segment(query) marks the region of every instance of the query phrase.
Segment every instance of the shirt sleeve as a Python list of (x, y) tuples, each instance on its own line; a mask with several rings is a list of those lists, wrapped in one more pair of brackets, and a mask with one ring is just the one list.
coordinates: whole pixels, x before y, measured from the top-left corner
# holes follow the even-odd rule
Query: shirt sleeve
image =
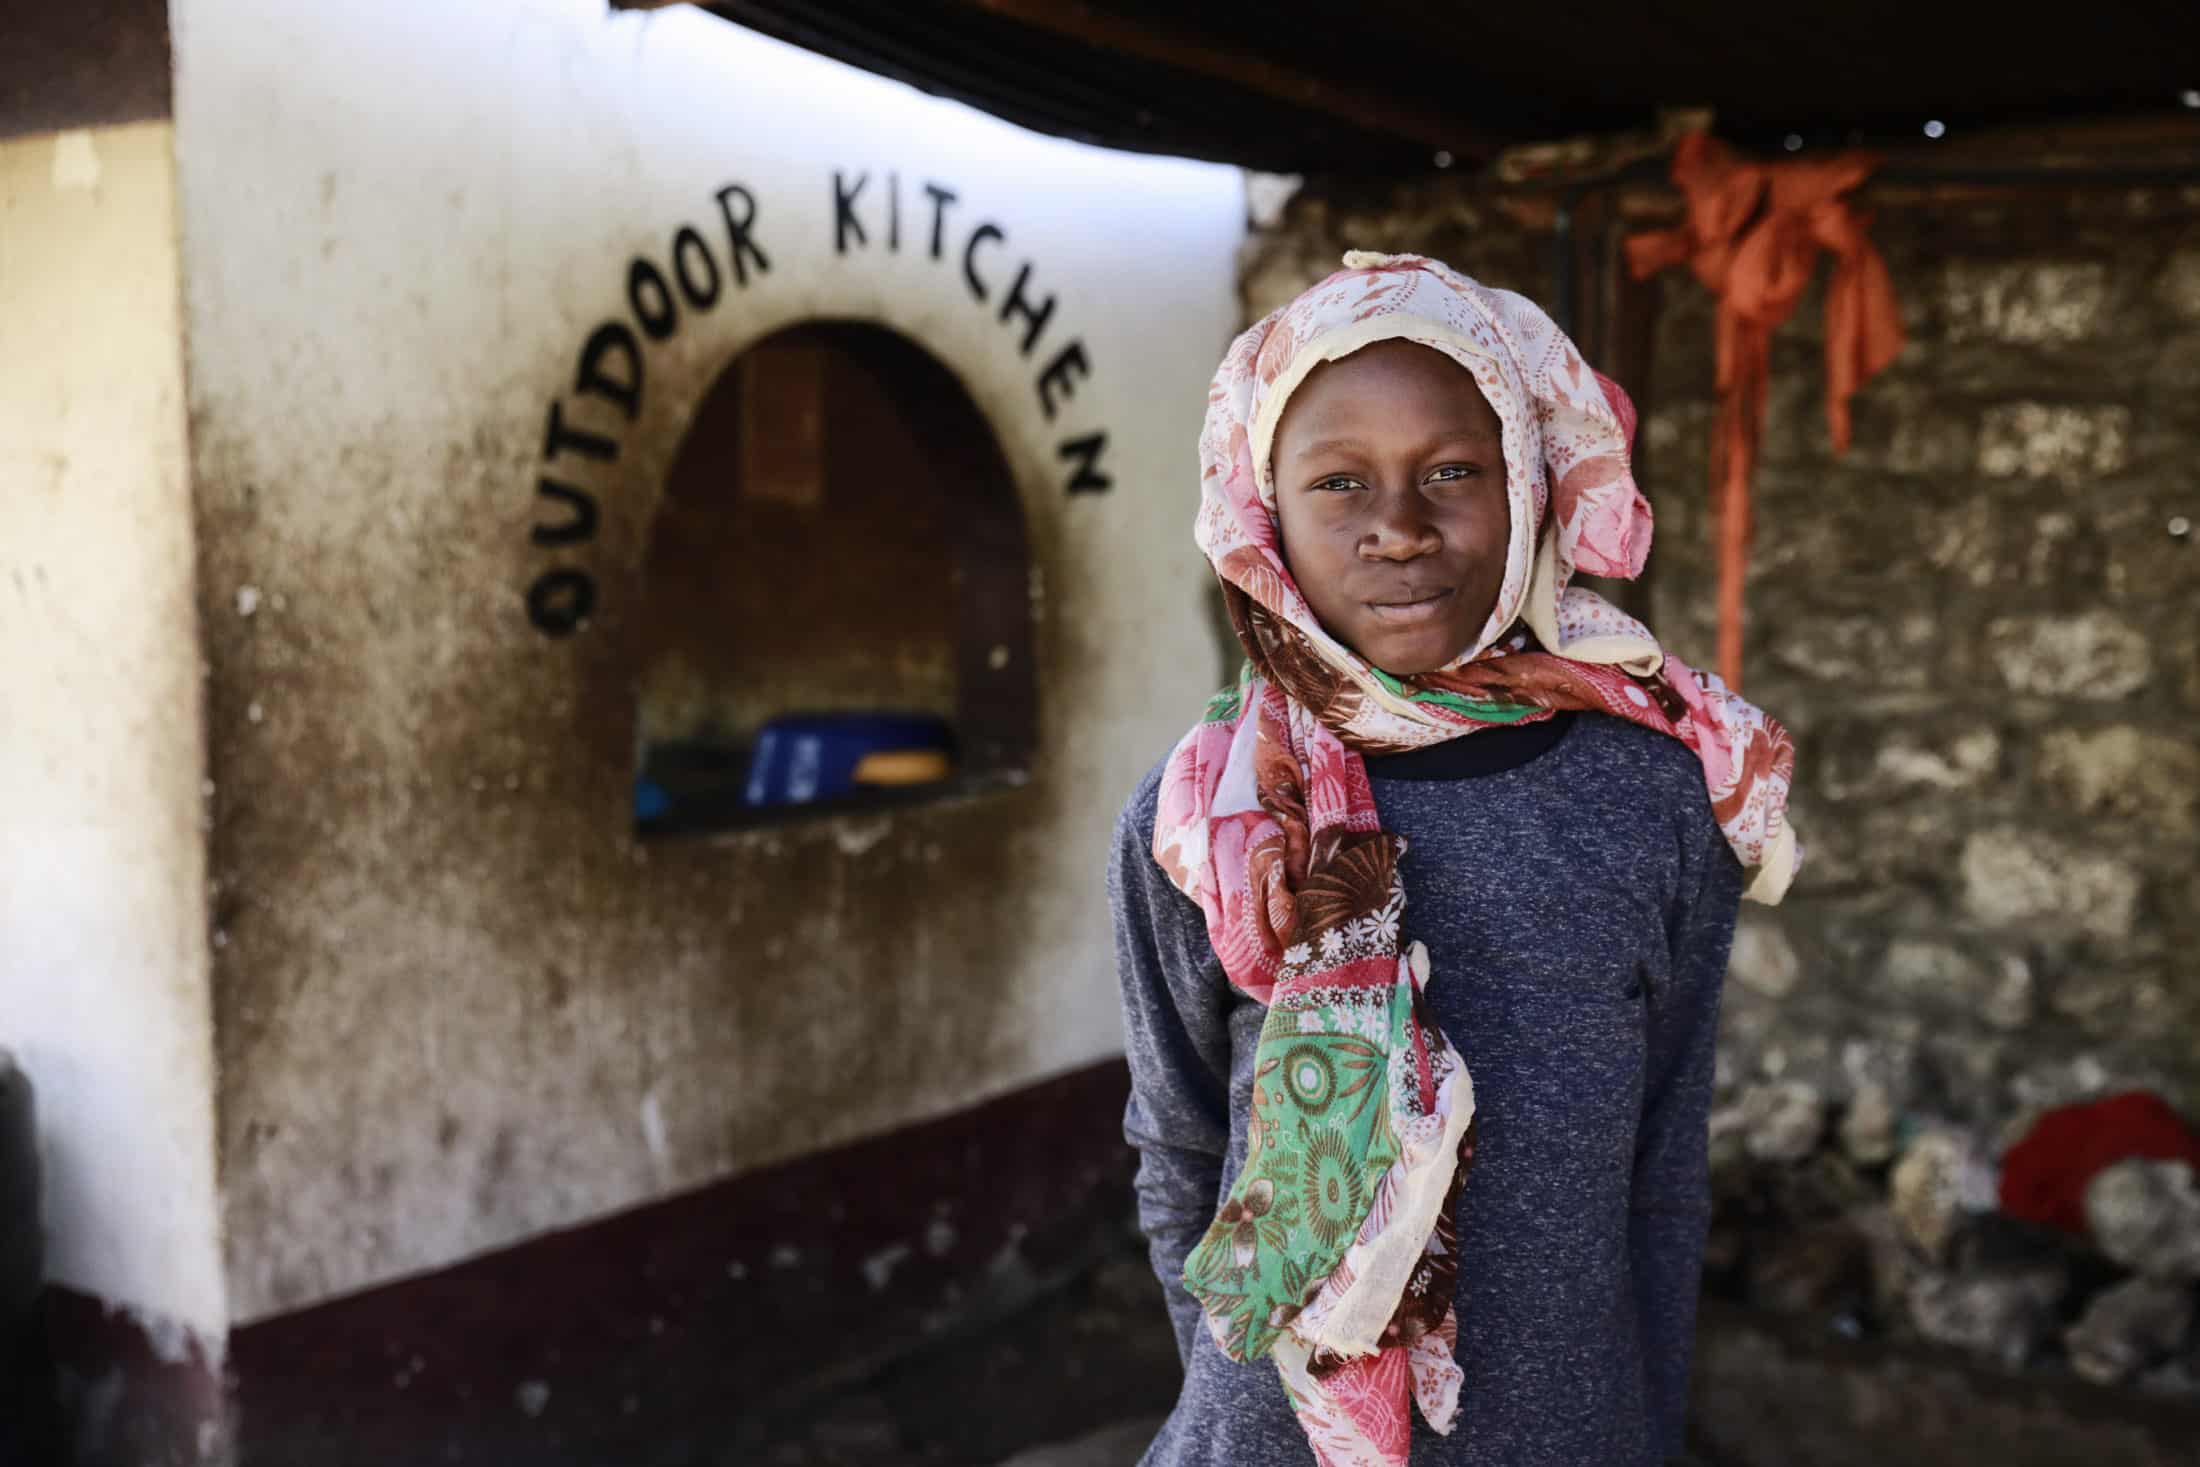
[(1139, 1224), (1171, 1316), (1181, 1360), (1187, 1362), (1202, 1325), (1200, 1304), (1182, 1284), (1182, 1266), (1217, 1211), (1228, 1142), (1230, 1051), (1228, 986), (1207, 937), (1199, 908), (1172, 885), (1150, 853), (1158, 770), (1133, 797), (1117, 824), (1108, 880), (1131, 1090), (1124, 1117), (1125, 1138), (1140, 1153), (1135, 1185)]
[(1648, 1048), (1643, 1108), (1633, 1176), (1630, 1247), (1650, 1411), (1666, 1458), (1683, 1450), (1690, 1368), (1709, 1214), (1708, 1124), (1721, 996), (1743, 879), (1742, 868), (1714, 826), (1682, 870), (1682, 898), (1668, 917), (1666, 973), (1646, 973)]

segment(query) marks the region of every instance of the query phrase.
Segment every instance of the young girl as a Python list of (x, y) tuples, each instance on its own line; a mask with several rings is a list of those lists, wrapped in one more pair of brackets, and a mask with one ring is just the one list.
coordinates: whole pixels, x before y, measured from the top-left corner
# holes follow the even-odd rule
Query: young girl
[(1799, 858), (1784, 812), (1793, 754), (1783, 729), (1569, 578), (1639, 574), (1652, 520), (1628, 470), (1634, 410), (1533, 304), (1419, 257), (1350, 254), (1345, 267), (1239, 337), (1210, 389), (1196, 538), (1217, 573), (1248, 667), (1126, 805), (1110, 873), (1133, 1094), (1127, 1110), (1141, 1216), (1187, 1368), (1181, 1396), (1147, 1464), (1474, 1464), (1478, 1467), (1633, 1467), (1679, 1450), (1707, 1209), (1706, 1130), (1720, 989), (1740, 895), (1777, 901)]

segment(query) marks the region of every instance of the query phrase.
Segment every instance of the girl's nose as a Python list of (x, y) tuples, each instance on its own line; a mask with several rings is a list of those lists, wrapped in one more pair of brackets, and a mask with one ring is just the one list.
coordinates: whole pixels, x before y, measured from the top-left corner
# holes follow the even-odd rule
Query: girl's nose
[(1361, 543), (1362, 554), (1372, 559), (1409, 560), (1440, 550), (1442, 540), (1428, 513), (1428, 505), (1422, 496), (1411, 488), (1401, 489), (1392, 488), (1380, 491), (1374, 498), (1369, 525)]

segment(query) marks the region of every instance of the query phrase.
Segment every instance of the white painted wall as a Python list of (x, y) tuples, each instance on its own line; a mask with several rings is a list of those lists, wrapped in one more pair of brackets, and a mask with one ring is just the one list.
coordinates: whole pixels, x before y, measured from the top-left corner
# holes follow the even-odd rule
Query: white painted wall
[(165, 1343), (179, 1324), (218, 1349), (226, 1322), (215, 1195), (212, 1056), (201, 829), (202, 741), (170, 126), (153, 123), (0, 140), (0, 621), (0, 1044), (14, 1049), (35, 1085), (44, 1151), (50, 1275), (59, 1283), (142, 1313)]
[[(176, 0), (179, 162), (195, 458), (207, 570), (220, 881), (240, 899), (220, 960), (223, 1150), (232, 1308), (242, 1320), (284, 1310), (822, 1145), (965, 1105), (1120, 1049), (1100, 877), (1111, 819), (1124, 794), (1197, 712), (1219, 673), (1190, 532), (1205, 384), (1233, 328), (1243, 188), (1235, 169), (1125, 156), (1042, 138), (685, 10), (608, 15), (600, 0), (392, 0), (340, 7), (276, 0)], [(686, 416), (725, 361), (770, 329), (818, 315), (884, 322), (953, 367), (994, 424), (1022, 489), (1041, 571), (1042, 744), (1020, 824), (1006, 832), (1013, 886), (969, 891), (923, 863), (988, 816), (917, 811), (862, 831), (795, 831), (644, 869), (623, 835), (615, 761), (577, 762), (542, 733), (590, 696), (599, 627), (553, 643), (526, 625), (519, 598), (535, 574), (562, 560), (598, 572), (612, 622)], [(674, 229), (691, 223), (723, 248), (713, 191), (732, 181), (749, 190), (772, 269), (647, 349), (648, 394), (635, 424), (588, 403), (570, 410), (622, 444), (616, 466), (581, 466), (604, 507), (600, 540), (566, 555), (528, 545), (547, 404), (570, 391), (576, 352), (596, 322), (626, 313), (627, 262), (639, 253), (668, 269)], [(956, 999), (986, 965), (1014, 969), (980, 1047), (896, 1086), (850, 1086), (817, 1115), (809, 1050), (884, 981), (897, 986), (911, 1045), (962, 1043)], [(861, 933), (867, 892), (936, 878), (946, 912), (896, 940)], [(1057, 313), (1031, 359), (993, 309), (1024, 260)], [(832, 170), (869, 170), (868, 250), (835, 253)], [(1038, 411), (1035, 370), (1074, 335), (1092, 364), (1056, 423)], [(1108, 494), (1065, 495), (1062, 437), (1106, 428)], [(645, 949), (639, 927), (681, 920), (668, 892), (690, 879), (728, 926)], [(817, 873), (801, 911), (756, 911), (743, 897), (792, 862)], [(984, 254), (994, 307), (966, 292), (958, 247), (979, 219), (1006, 231)], [(944, 260), (930, 258), (927, 179), (957, 190)], [(886, 173), (904, 187), (900, 253), (884, 248)], [(816, 1009), (766, 1003), (773, 984), (798, 985)], [(967, 940), (968, 923), (1015, 938), (998, 953)]]

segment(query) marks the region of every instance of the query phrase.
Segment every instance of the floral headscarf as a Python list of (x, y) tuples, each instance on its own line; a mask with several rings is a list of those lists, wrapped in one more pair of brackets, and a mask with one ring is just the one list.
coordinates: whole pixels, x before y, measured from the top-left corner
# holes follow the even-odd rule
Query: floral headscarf
[[(1528, 299), (1482, 286), (1422, 256), (1351, 253), (1337, 272), (1239, 336), (1214, 378), (1201, 444), (1202, 498), (1194, 535), (1214, 567), (1249, 664), (1237, 687), (1219, 695), (1171, 756), (1159, 791), (1154, 853), (1173, 882), (1198, 903), (1229, 981), (1269, 1007), (1258, 1044), (1244, 1167), (1184, 1273), (1223, 1352), (1244, 1362), (1269, 1354), (1324, 1467), (1400, 1467), (1407, 1457), (1409, 1395), (1435, 1430), (1448, 1433), (1458, 1410), (1453, 1212), (1473, 1151), (1474, 1090), (1462, 1058), (1426, 1011), (1427, 949), (1403, 937), (1402, 839), (1381, 829), (1362, 755), (1409, 749), (1574, 708), (1604, 711), (1677, 738), (1700, 757), (1713, 813), (1750, 877), (1745, 895), (1776, 903), (1800, 859), (1785, 813), (1794, 753), (1784, 729), (1711, 676), (1686, 668), (1633, 619), (1570, 580), (1576, 572), (1634, 577), (1650, 549), (1651, 513), (1630, 475), (1633, 406)], [(1440, 350), (1471, 374), (1501, 423), (1512, 524), (1501, 591), (1476, 643), (1439, 671), (1402, 679), (1369, 664), (1316, 621), (1282, 556), (1268, 458), (1289, 394), (1319, 365), (1392, 338)]]

